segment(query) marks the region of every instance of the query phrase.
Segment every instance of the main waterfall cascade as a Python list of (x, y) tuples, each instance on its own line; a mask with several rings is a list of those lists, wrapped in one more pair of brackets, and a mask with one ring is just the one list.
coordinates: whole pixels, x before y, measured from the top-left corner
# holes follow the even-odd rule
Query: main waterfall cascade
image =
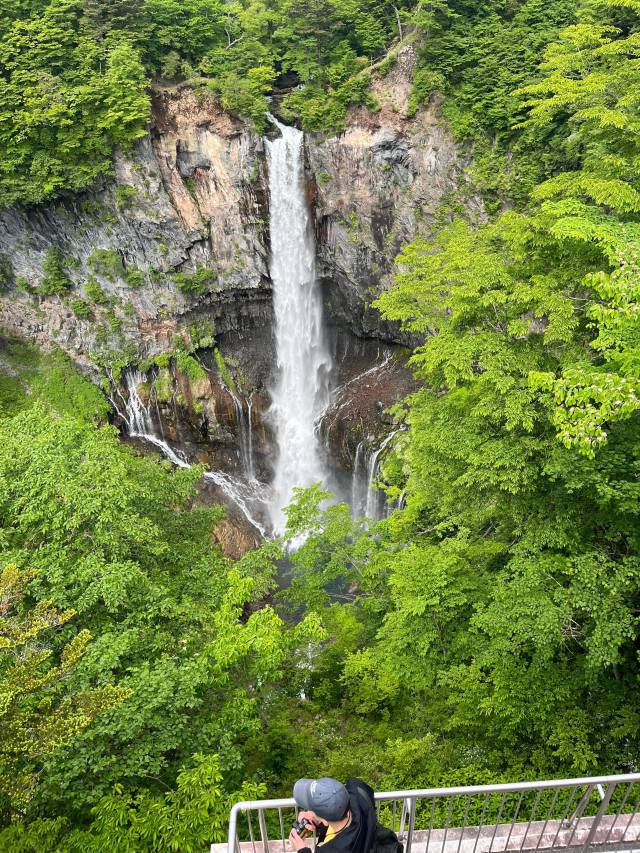
[(269, 511), (275, 533), (282, 532), (285, 518), (283, 510), (290, 501), (294, 486), (307, 487), (319, 481), (326, 484), (328, 475), (316, 429), (317, 422), (329, 402), (329, 380), (332, 362), (325, 340), (321, 293), (316, 279), (314, 234), (305, 191), (303, 156), (303, 133), (295, 128), (282, 125), (273, 119), (280, 133), (278, 138), (266, 141), (269, 169), (271, 257), (270, 263), (276, 328), (277, 380), (271, 392), (272, 400), (271, 414), (275, 427), (278, 450), (274, 473), (273, 494)]

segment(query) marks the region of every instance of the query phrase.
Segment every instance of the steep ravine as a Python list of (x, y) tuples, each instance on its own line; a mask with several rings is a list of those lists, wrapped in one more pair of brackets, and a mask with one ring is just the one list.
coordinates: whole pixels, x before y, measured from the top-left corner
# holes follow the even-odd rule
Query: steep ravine
[[(118, 369), (141, 367), (146, 374), (140, 395), (152, 404), (156, 430), (190, 459), (235, 475), (243, 471), (243, 432), (250, 426), (257, 477), (269, 480), (275, 448), (272, 421), (267, 417), (275, 365), (273, 310), (269, 272), (269, 192), (264, 140), (241, 121), (224, 112), (212, 98), (183, 86), (154, 90), (151, 132), (130, 152), (115, 155), (115, 177), (92, 193), (67, 198), (51, 206), (0, 212), (0, 254), (11, 263), (0, 299), (0, 327), (4, 333), (45, 347), (60, 346), (86, 372), (99, 381), (110, 368), (114, 399), (125, 390)], [(334, 363), (333, 396), (320, 428), (342, 491), (348, 493), (350, 472), (365, 451), (369, 459), (393, 427), (383, 411), (413, 386), (401, 358), (405, 341), (397, 328), (383, 322), (369, 303), (391, 283), (395, 255), (404, 242), (431, 229), (445, 198), (457, 188), (464, 163), (432, 103), (410, 119), (406, 117), (413, 53), (407, 47), (386, 77), (375, 82), (374, 93), (382, 107), (376, 114), (360, 108), (351, 114), (345, 134), (331, 138), (306, 135), (305, 151), (308, 197), (315, 223), (317, 260)]]

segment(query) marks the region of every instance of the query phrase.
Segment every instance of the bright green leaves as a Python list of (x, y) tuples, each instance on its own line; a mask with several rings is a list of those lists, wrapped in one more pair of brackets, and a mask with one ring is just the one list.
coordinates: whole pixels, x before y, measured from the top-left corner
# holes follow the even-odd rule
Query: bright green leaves
[(581, 172), (575, 173), (564, 173), (548, 180), (534, 191), (533, 197), (541, 200), (558, 196), (572, 195), (576, 197), (585, 196), (597, 204), (621, 214), (640, 212), (640, 193), (633, 186), (622, 180), (613, 178), (609, 179), (598, 177)]
[(48, 251), (42, 266), (42, 270), (44, 274), (40, 284), (39, 292), (45, 295), (61, 295), (72, 287), (72, 283), (66, 271), (65, 267), (64, 258), (59, 249), (52, 247)]
[[(242, 775), (241, 741), (259, 731), (261, 703), (301, 648), (323, 637), (317, 618), (310, 618), (289, 633), (273, 609), (264, 606), (249, 614), (246, 605), (263, 600), (273, 590), (273, 571), (268, 559), (249, 556), (233, 571), (212, 541), (212, 529), (222, 514), (220, 509), (191, 506), (199, 469), (175, 472), (164, 463), (138, 457), (121, 444), (113, 427), (96, 428), (92, 409), (83, 410), (84, 420), (69, 414), (58, 402), (65, 389), (51, 388), (44, 371), (35, 401), (28, 399), (0, 418), (0, 565), (11, 560), (38, 570), (29, 587), (30, 597), (74, 609), (95, 638), (81, 657), (85, 635), (75, 634), (71, 622), (52, 641), (53, 650), (70, 670), (70, 684), (90, 709), (90, 691), (97, 681), (108, 692), (115, 683), (128, 691), (128, 699), (117, 707), (105, 705), (105, 713), (74, 733), (73, 750), (63, 748), (44, 757), (45, 770), (36, 793), (37, 807), (49, 814), (86, 814), (118, 781), (129, 787), (172, 787), (179, 768), (196, 750), (217, 754), (229, 790)], [(68, 390), (73, 394), (81, 381), (66, 364)], [(33, 369), (20, 372), (26, 385), (37, 385)], [(13, 349), (9, 364), (20, 367), (19, 352)], [(195, 821), (193, 831), (202, 840), (203, 826)], [(161, 807), (150, 794), (153, 812)]]
[[(415, 354), (412, 362), (433, 387), (452, 388), (461, 383), (490, 384), (511, 398), (508, 429), (518, 424), (531, 431), (535, 421), (535, 390), (542, 391), (539, 402), (550, 409), (561, 441), (590, 455), (606, 440), (610, 424), (631, 416), (638, 408), (637, 280), (639, 235), (635, 220), (640, 209), (640, 185), (637, 180), (637, 109), (639, 36), (633, 32), (622, 39), (614, 27), (582, 24), (566, 29), (560, 42), (548, 48), (541, 81), (523, 89), (530, 112), (525, 126), (540, 132), (568, 113), (567, 121), (573, 131), (566, 141), (567, 156), (580, 164), (545, 181), (532, 193), (539, 206), (529, 217), (509, 213), (475, 231), (460, 223), (448, 227), (433, 244), (416, 242), (400, 254), (397, 288), (382, 296), (378, 304), (389, 318), (401, 321), (408, 329), (435, 334)], [(523, 401), (519, 409), (512, 406), (519, 395)], [(498, 412), (503, 406), (497, 398), (493, 404)]]
[(128, 690), (108, 686), (98, 689), (69, 690), (70, 677), (85, 652), (91, 635), (83, 630), (61, 648), (57, 663), (48, 645), (55, 630), (60, 630), (74, 615), (74, 610), (59, 611), (43, 600), (32, 611), (20, 612), (20, 607), (27, 585), (33, 578), (34, 572), (21, 572), (9, 563), (0, 572), (0, 811), (14, 817), (25, 809), (34, 795), (38, 781), (38, 776), (45, 758), (63, 749), (99, 715), (116, 707), (129, 696)]
[(376, 302), (384, 315), (425, 336), (410, 362), (426, 386), (407, 400), (408, 439), (398, 452), (405, 479), (406, 509), (386, 526), (386, 598), (373, 643), (345, 658), (343, 680), (359, 713), (398, 713), (414, 689), (436, 723), (460, 744), (472, 743), (493, 761), (580, 773), (620, 761), (630, 742), (637, 745), (638, 719), (633, 706), (637, 674), (638, 504), (639, 315), (638, 311), (640, 186), (637, 179), (637, 35), (623, 35), (606, 25), (573, 27), (547, 54), (542, 80), (524, 90), (531, 97), (527, 139), (561, 138), (566, 123), (565, 168), (534, 191), (527, 214), (508, 212), (475, 229), (458, 220), (430, 240), (416, 240), (399, 255), (396, 285)]
[(32, 18), (15, 21), (0, 40), (0, 141), (4, 154), (0, 168), (0, 205), (18, 202), (37, 203), (53, 198), (63, 189), (83, 190), (111, 167), (111, 152), (114, 144), (128, 145), (145, 132), (150, 104), (145, 93), (146, 77), (137, 52), (129, 41), (110, 39), (99, 45), (82, 33), (82, 3), (56, 0)]
[(565, 31), (559, 44), (549, 47), (543, 69), (547, 73), (541, 82), (524, 90), (531, 98), (528, 126), (541, 126), (567, 113), (573, 131), (566, 144), (581, 159), (580, 169), (556, 175), (537, 188), (533, 198), (546, 200), (542, 207), (550, 233), (569, 249), (573, 241), (595, 244), (604, 256), (598, 265), (584, 268), (582, 280), (593, 296), (585, 312), (596, 332), (589, 348), (602, 357), (601, 362), (593, 355), (555, 375), (533, 373), (532, 385), (552, 394), (556, 406), (554, 418), (561, 440), (569, 447), (574, 446), (591, 455), (605, 442), (612, 423), (631, 417), (639, 408), (640, 345), (638, 341), (638, 295), (640, 233), (636, 222), (640, 204), (640, 184), (638, 180), (638, 109), (640, 37), (633, 29), (626, 36), (612, 26), (583, 24)]
[(112, 144), (117, 144), (127, 147), (138, 138), (146, 134), (149, 109), (149, 99), (146, 93), (147, 76), (136, 49), (130, 43), (122, 42), (116, 44), (108, 54), (105, 74), (99, 85), (99, 91), (104, 112), (99, 117), (97, 123)]
[[(193, 81), (196, 86), (206, 85), (220, 97), (222, 107), (252, 120), (258, 130), (265, 129), (270, 95), (282, 74), (286, 75), (284, 86), (291, 91), (284, 109), (291, 118), (301, 118), (308, 129), (335, 129), (343, 126), (348, 105), (373, 102), (368, 94), (370, 76), (361, 73), (385, 48), (395, 33), (395, 7), (382, 7), (367, 0), (354, 0), (346, 4), (316, 0), (312, 2), (245, 0), (223, 3), (218, 0), (149, 0), (142, 3), (117, 0), (99, 3), (94, 0), (50, 0), (41, 4), (24, 4), (3, 17), (0, 27), (0, 144), (4, 154), (0, 167), (0, 205), (47, 202), (66, 190), (79, 191), (91, 186), (98, 176), (110, 172), (113, 146), (127, 147), (146, 133), (149, 114), (148, 84), (153, 77)], [(304, 93), (295, 88), (299, 82), (306, 87)]]
[(228, 814), (232, 804), (237, 800), (258, 798), (266, 793), (260, 786), (246, 784), (231, 796), (222, 787), (223, 778), (217, 755), (194, 755), (191, 767), (182, 769), (177, 776), (175, 789), (162, 795), (142, 794), (134, 797), (127, 795), (119, 788), (99, 802), (95, 810), (95, 819), (90, 832), (80, 832), (71, 836), (70, 843), (89, 853), (103, 849), (107, 839), (113, 839), (118, 851), (140, 851), (198, 853), (202, 850), (203, 840), (222, 841), (226, 838)]

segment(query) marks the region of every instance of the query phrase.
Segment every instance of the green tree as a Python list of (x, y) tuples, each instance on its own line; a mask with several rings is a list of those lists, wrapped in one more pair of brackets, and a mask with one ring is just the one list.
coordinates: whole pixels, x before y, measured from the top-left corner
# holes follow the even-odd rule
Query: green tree
[(73, 610), (59, 611), (46, 601), (39, 602), (34, 608), (22, 609), (27, 585), (34, 577), (34, 572), (21, 571), (9, 563), (0, 571), (0, 815), (3, 821), (12, 820), (25, 811), (36, 790), (42, 765), (48, 757), (63, 750), (100, 715), (118, 706), (128, 697), (128, 691), (116, 686), (70, 690), (69, 685), (74, 671), (86, 651), (91, 635), (85, 630), (79, 632), (61, 648), (57, 663), (47, 640), (55, 630), (59, 630), (75, 615)]
[(0, 168), (0, 205), (18, 202), (37, 203), (54, 197), (63, 189), (79, 190), (91, 185), (97, 177), (111, 169), (111, 152), (114, 144), (129, 144), (145, 132), (150, 103), (145, 93), (146, 77), (135, 50), (127, 41), (97, 40), (82, 30), (82, 3), (78, 0), (53, 0), (43, 8), (25, 9), (0, 38), (0, 138), (4, 154)]
[[(69, 678), (69, 688), (80, 693), (97, 684), (106, 688), (117, 684), (130, 693), (125, 703), (107, 710), (88, 730), (76, 733), (72, 748), (44, 756), (42, 782), (28, 809), (29, 819), (66, 815), (74, 822), (88, 819), (88, 810), (120, 784), (125, 797), (135, 798), (145, 789), (152, 798), (176, 784), (177, 774), (195, 752), (217, 753), (227, 792), (235, 790), (243, 781), (243, 740), (260, 730), (260, 706), (296, 660), (297, 650), (318, 633), (314, 620), (289, 631), (269, 606), (247, 613), (247, 603), (263, 601), (273, 587), (273, 570), (269, 563), (230, 564), (211, 543), (212, 528), (222, 516), (221, 511), (191, 505), (200, 470), (172, 471), (166, 464), (138, 457), (122, 446), (114, 428), (94, 425), (103, 412), (91, 395), (101, 395), (85, 380), (67, 378), (65, 395), (64, 372), (35, 370), (28, 353), (15, 349), (10, 363), (21, 381), (23, 398), (0, 417), (3, 451), (0, 461), (0, 564), (32, 565), (37, 572), (29, 589), (34, 600), (73, 609), (95, 638)], [(70, 621), (52, 639), (52, 653), (60, 655), (77, 634)], [(88, 386), (84, 396), (75, 384)]]

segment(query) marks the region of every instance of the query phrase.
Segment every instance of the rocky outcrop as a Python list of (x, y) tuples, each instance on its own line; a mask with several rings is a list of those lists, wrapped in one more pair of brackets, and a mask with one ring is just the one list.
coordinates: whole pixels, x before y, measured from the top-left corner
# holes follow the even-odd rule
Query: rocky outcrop
[[(395, 326), (381, 322), (378, 312), (370, 307), (371, 301), (391, 284), (395, 257), (402, 246), (418, 234), (429, 234), (442, 210), (442, 204), (460, 185), (465, 162), (440, 116), (440, 99), (435, 99), (412, 118), (406, 116), (415, 56), (413, 45), (407, 45), (398, 54), (395, 63), (386, 76), (374, 80), (372, 91), (381, 108), (375, 113), (361, 107), (351, 113), (345, 133), (333, 138), (309, 137), (307, 145), (309, 164), (315, 187), (315, 207), (319, 268), (324, 283), (328, 313), (335, 320), (360, 336), (402, 341), (403, 337)], [(468, 206), (480, 208), (478, 199), (467, 199)]]
[(320, 433), (333, 465), (352, 473), (358, 445), (363, 442), (370, 447), (377, 447), (396, 427), (395, 419), (389, 412), (390, 407), (416, 389), (417, 385), (406, 365), (408, 351), (403, 347), (378, 341), (358, 339), (339, 331), (333, 342), (334, 359), (336, 366), (330, 404), (320, 423)]
[[(185, 87), (154, 91), (151, 131), (132, 151), (115, 155), (115, 178), (93, 193), (67, 198), (52, 206), (9, 210), (0, 214), (0, 254), (10, 259), (14, 286), (7, 297), (0, 299), (0, 326), (7, 332), (43, 345), (59, 344), (80, 364), (92, 370), (96, 354), (129, 352), (131, 360), (147, 358), (172, 349), (177, 336), (190, 345), (195, 334), (208, 336), (253, 326), (271, 326), (270, 286), (267, 267), (267, 193), (262, 139), (241, 122), (221, 110), (213, 99)], [(53, 247), (73, 287), (59, 294), (48, 294), (42, 265)]]

